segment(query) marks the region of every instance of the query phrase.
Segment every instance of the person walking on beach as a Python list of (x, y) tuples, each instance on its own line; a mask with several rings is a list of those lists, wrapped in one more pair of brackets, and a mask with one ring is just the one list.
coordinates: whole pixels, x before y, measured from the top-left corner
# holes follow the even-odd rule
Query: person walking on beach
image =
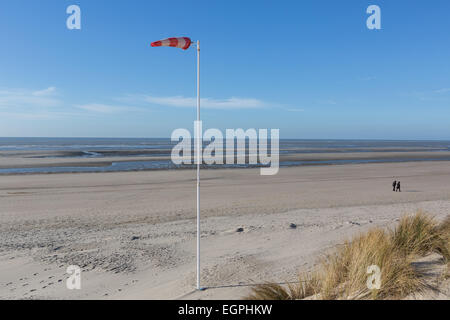
[(401, 186), (400, 181), (397, 182), (396, 191), (401, 192)]
[(397, 182), (398, 181), (394, 180), (392, 186), (393, 186), (393, 190), (395, 193), (396, 190)]

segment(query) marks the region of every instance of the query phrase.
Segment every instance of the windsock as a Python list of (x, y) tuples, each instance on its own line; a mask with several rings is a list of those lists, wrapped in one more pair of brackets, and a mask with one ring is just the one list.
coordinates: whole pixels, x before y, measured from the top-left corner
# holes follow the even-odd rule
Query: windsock
[(185, 50), (189, 48), (191, 44), (191, 39), (187, 37), (180, 37), (176, 38), (169, 38), (162, 40), (156, 41), (151, 43), (151, 46), (154, 47), (164, 46), (175, 47)]

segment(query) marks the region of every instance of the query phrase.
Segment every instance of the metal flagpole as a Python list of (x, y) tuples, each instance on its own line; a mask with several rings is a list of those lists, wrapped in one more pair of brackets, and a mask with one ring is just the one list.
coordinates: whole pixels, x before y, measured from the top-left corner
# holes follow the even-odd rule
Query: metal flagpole
[[(200, 166), (202, 162), (202, 127), (200, 121), (200, 42), (201, 41), (197, 40), (197, 111), (197, 119), (196, 123), (197, 127), (196, 133), (194, 133), (194, 139), (197, 138), (197, 145), (196, 143), (197, 151), (197, 281), (196, 285), (198, 290), (201, 290), (200, 283), (200, 213)], [(192, 43), (190, 38), (184, 37), (180, 37), (176, 38), (170, 38), (153, 42), (151, 44), (152, 47), (157, 47), (164, 46), (175, 47), (180, 48), (184, 50), (188, 49)]]
[(201, 152), (202, 147), (201, 142), (201, 138), (200, 111), (200, 43), (197, 39), (197, 290), (201, 290), (200, 283), (200, 235), (201, 237), (200, 230), (200, 165), (202, 161)]

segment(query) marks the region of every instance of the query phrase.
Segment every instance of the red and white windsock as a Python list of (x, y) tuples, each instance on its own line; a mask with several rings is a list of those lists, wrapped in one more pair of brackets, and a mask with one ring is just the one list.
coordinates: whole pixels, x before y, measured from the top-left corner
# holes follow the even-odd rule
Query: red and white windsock
[(181, 48), (181, 49), (185, 50), (189, 48), (191, 44), (191, 39), (187, 37), (179, 37), (175, 38), (170, 38), (153, 42), (151, 44), (152, 47), (166, 46), (173, 47)]

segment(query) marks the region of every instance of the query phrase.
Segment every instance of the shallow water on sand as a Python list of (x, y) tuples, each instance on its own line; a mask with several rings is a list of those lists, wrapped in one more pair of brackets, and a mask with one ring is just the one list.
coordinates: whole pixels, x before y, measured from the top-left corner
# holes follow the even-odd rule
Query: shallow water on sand
[[(165, 138), (28, 138), (0, 138), (0, 155), (4, 157), (11, 156), (18, 156), (33, 159), (82, 159), (86, 158), (97, 159), (108, 157), (130, 157), (130, 161), (113, 161), (108, 164), (103, 164), (59, 166), (47, 166), (43, 165), (22, 167), (11, 165), (7, 168), (0, 168), (0, 174), (79, 172), (94, 172), (127, 171), (190, 168), (195, 166), (189, 165), (175, 165), (169, 159), (172, 148), (178, 143)], [(403, 141), (381, 140), (313, 140), (281, 139), (280, 144), (280, 156), (335, 153), (335, 154), (358, 153), (384, 153), (431, 152), (435, 153), (450, 151), (450, 141)], [(450, 158), (429, 155), (421, 158), (407, 157), (389, 157), (338, 159), (319, 159), (303, 160), (281, 159), (280, 166), (327, 165), (359, 163), (416, 161), (446, 161)], [(245, 164), (204, 165), (205, 168), (258, 167), (263, 165)], [(136, 161), (136, 157), (146, 157), (141, 161)], [(248, 151), (248, 142), (246, 147)]]

